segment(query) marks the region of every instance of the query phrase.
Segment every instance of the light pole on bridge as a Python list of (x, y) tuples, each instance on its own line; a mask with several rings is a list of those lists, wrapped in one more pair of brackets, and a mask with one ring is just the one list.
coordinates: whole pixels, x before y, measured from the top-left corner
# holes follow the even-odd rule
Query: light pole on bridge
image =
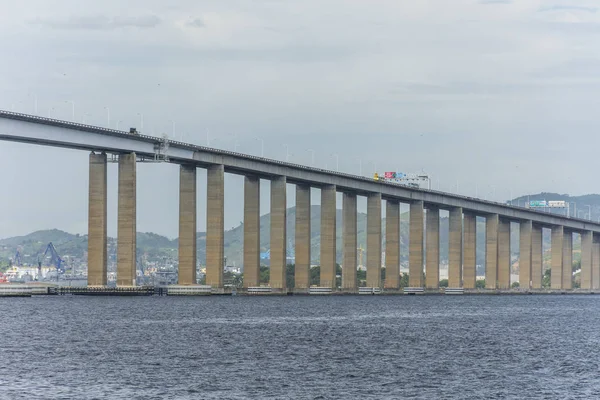
[(144, 122), (144, 117), (143, 113), (140, 112), (136, 114), (140, 116), (140, 132), (142, 132), (144, 127), (143, 128)]
[(261, 157), (264, 157), (264, 141), (263, 139), (259, 137), (255, 137), (256, 140), (260, 141), (261, 145)]
[(107, 128), (110, 128), (110, 110), (108, 106), (105, 106), (104, 109), (106, 109), (107, 113)]
[(75, 102), (71, 100), (66, 100), (65, 103), (71, 103), (72, 109), (72, 121), (75, 122)]

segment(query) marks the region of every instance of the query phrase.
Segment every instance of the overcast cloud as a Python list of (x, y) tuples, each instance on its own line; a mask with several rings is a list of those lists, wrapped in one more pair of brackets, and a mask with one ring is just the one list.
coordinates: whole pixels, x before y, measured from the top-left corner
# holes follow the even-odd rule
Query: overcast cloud
[[(208, 131), (213, 146), (260, 154), (260, 136), (267, 156), (285, 160), (285, 144), (289, 145), (290, 161), (310, 164), (310, 148), (316, 151), (316, 165), (334, 168), (337, 153), (340, 171), (369, 174), (375, 170), (427, 171), (434, 176), (434, 187), (466, 194), (493, 197), (497, 200), (532, 192), (547, 191), (575, 194), (600, 193), (597, 129), (598, 90), (600, 86), (600, 15), (597, 1), (485, 0), (440, 0), (422, 1), (374, 0), (236, 1), (82, 0), (0, 0), (0, 108), (32, 113), (37, 95), (39, 114), (71, 120), (71, 101), (75, 102), (76, 120), (106, 126), (109, 106), (112, 126), (140, 126), (140, 113), (144, 114), (144, 134), (172, 134), (191, 142), (206, 145)], [(1, 201), (0, 238), (55, 227), (72, 232), (87, 233), (87, 153), (0, 142), (3, 196)], [(138, 164), (138, 230), (177, 236), (178, 166)], [(227, 177), (226, 229), (238, 224), (242, 218), (242, 178)], [(109, 165), (109, 234), (116, 235), (116, 166)], [(199, 173), (198, 230), (205, 230), (205, 174)], [(268, 185), (264, 182), (262, 212), (269, 212)], [(288, 190), (288, 204), (294, 204), (293, 190)]]

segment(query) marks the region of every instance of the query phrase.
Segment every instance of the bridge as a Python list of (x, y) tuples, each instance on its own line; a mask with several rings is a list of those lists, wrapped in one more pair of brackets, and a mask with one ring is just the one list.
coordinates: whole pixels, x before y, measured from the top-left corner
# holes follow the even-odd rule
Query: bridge
[[(144, 160), (180, 164), (179, 241), (179, 285), (196, 285), (196, 172), (199, 167), (207, 170), (207, 196), (206, 283), (217, 291), (223, 289), (224, 229), (224, 173), (244, 175), (244, 284), (246, 288), (259, 286), (260, 248), (260, 179), (271, 180), (270, 288), (275, 291), (286, 292), (286, 183), (296, 185), (295, 290), (308, 292), (310, 285), (310, 188), (321, 188), (320, 286), (336, 290), (336, 192), (343, 193), (343, 234), (342, 291), (357, 292), (357, 196), (367, 197), (367, 287), (393, 292), (398, 290), (400, 281), (400, 203), (409, 204), (409, 286), (414, 289), (437, 289), (439, 285), (439, 210), (449, 211), (449, 246), (448, 285), (450, 289), (474, 289), (476, 282), (476, 216), (486, 219), (485, 260), (485, 280), (487, 289), (509, 289), (511, 257), (510, 242), (511, 222), (520, 223), (520, 286), (526, 289), (540, 289), (542, 285), (542, 228), (551, 228), (551, 288), (559, 290), (573, 289), (571, 268), (572, 262), (573, 232), (582, 235), (581, 290), (600, 290), (600, 223), (541, 212), (536, 210), (432, 190), (419, 189), (348, 174), (144, 135), (135, 131), (127, 132), (0, 110), (0, 140), (11, 141), (89, 151), (88, 287), (101, 287), (107, 285), (107, 161), (118, 161), (118, 215), (117, 286), (124, 287), (136, 286), (136, 163)], [(386, 210), (386, 279), (381, 280), (382, 228), (382, 208), (384, 199)]]

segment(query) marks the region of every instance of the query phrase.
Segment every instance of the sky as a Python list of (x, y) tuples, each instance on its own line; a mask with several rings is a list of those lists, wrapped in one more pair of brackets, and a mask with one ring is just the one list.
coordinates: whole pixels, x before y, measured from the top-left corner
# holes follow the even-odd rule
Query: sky
[[(427, 172), (433, 177), (433, 188), (501, 201), (520, 195), (545, 191), (576, 195), (600, 192), (597, 170), (598, 90), (600, 86), (600, 7), (595, 0), (437, 0), (419, 1), (397, 0), (228, 0), (127, 0), (55, 0), (0, 0), (0, 108), (105, 126), (135, 127), (150, 135), (166, 134), (188, 142), (259, 155), (264, 142), (264, 156), (310, 165), (312, 149), (317, 166), (370, 176), (375, 171)], [(87, 232), (88, 153), (1, 141), (0, 237), (18, 236), (39, 229), (56, 228), (83, 234)], [(138, 164), (138, 229), (176, 237), (178, 230), (178, 165)], [(226, 230), (243, 220), (243, 177), (226, 175)], [(116, 235), (117, 173), (114, 163), (109, 166), (108, 235)], [(198, 170), (198, 231), (205, 230), (206, 198), (205, 171)], [(261, 185), (261, 213), (269, 211), (269, 183)], [(294, 205), (294, 186), (288, 185), (288, 205)], [(314, 203), (319, 204), (319, 190), (312, 190)]]

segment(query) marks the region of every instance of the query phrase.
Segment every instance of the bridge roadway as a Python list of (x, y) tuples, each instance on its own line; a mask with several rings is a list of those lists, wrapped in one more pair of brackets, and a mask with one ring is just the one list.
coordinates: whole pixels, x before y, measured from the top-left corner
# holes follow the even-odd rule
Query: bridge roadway
[[(135, 232), (135, 179), (135, 160), (146, 159), (181, 164), (180, 237), (187, 238), (187, 247), (180, 245), (180, 252), (188, 261), (187, 278), (179, 280), (183, 284), (195, 281), (195, 232), (195, 167), (207, 168), (209, 189), (208, 200), (209, 215), (207, 225), (207, 283), (222, 288), (222, 273), (217, 260), (222, 260), (223, 191), (222, 174), (226, 172), (245, 176), (245, 220), (257, 224), (259, 178), (272, 180), (271, 210), (272, 214), (272, 264), (284, 264), (271, 270), (273, 287), (284, 288), (285, 253), (285, 183), (297, 184), (297, 196), (301, 200), (311, 186), (322, 188), (322, 241), (322, 264), (327, 264), (320, 283), (330, 287), (335, 281), (335, 227), (335, 192), (344, 192), (344, 220), (351, 223), (344, 230), (344, 263), (356, 264), (355, 244), (355, 197), (359, 195), (368, 197), (368, 246), (367, 250), (368, 286), (384, 286), (377, 274), (381, 258), (381, 200), (387, 200), (387, 212), (395, 215), (398, 203), (409, 203), (411, 207), (411, 286), (435, 288), (438, 264), (435, 260), (424, 267), (430, 278), (425, 282), (417, 274), (419, 264), (423, 265), (423, 242), (418, 239), (427, 236), (427, 259), (439, 259), (439, 247), (430, 244), (439, 239), (439, 209), (450, 210), (450, 279), (451, 287), (463, 287), (463, 269), (470, 282), (474, 279), (474, 264), (467, 270), (462, 265), (474, 263), (474, 216), (486, 217), (486, 277), (496, 282), (487, 286), (503, 288), (509, 283), (499, 265), (510, 261), (510, 244), (505, 242), (510, 233), (510, 221), (521, 223), (521, 244), (526, 247), (537, 246), (536, 239), (542, 227), (553, 229), (553, 288), (570, 289), (566, 269), (571, 233), (580, 233), (584, 244), (583, 271), (586, 277), (582, 287), (600, 285), (600, 262), (592, 254), (600, 237), (600, 224), (587, 220), (565, 217), (521, 207), (431, 190), (413, 188), (340, 172), (332, 171), (139, 134), (0, 110), (0, 140), (91, 151), (90, 160), (90, 235), (94, 237), (92, 219), (105, 225), (106, 215), (106, 153), (118, 155), (119, 161), (119, 254), (122, 263), (120, 285), (125, 286), (135, 281)], [(251, 223), (245, 235), (245, 269), (255, 276), (247, 282), (257, 284), (258, 262), (256, 232), (251, 232)], [(521, 276), (534, 288), (541, 272), (536, 248), (527, 257), (530, 271)], [(306, 244), (306, 225), (298, 221), (305, 231), (296, 233), (296, 243), (302, 247), (300, 258), (304, 264), (310, 263), (310, 241)], [(100, 231), (97, 244), (99, 254), (106, 245), (105, 232)], [(399, 256), (393, 248), (386, 248), (393, 263), (399, 263)], [(417, 220), (425, 218), (425, 210), (430, 222), (426, 231)], [(99, 273), (104, 274), (106, 260), (100, 256), (99, 267)], [(388, 219), (388, 229), (391, 233), (399, 224)], [(385, 286), (396, 287), (396, 278), (386, 280)], [(592, 263), (599, 268), (592, 275)], [(348, 288), (356, 288), (351, 278)], [(105, 284), (105, 277), (100, 277), (98, 283)], [(306, 274), (305, 265), (298, 274)], [(303, 209), (311, 204), (304, 200)], [(92, 194), (98, 189), (98, 200)], [(273, 282), (274, 269), (278, 280)], [(93, 212), (95, 205), (99, 211)]]

